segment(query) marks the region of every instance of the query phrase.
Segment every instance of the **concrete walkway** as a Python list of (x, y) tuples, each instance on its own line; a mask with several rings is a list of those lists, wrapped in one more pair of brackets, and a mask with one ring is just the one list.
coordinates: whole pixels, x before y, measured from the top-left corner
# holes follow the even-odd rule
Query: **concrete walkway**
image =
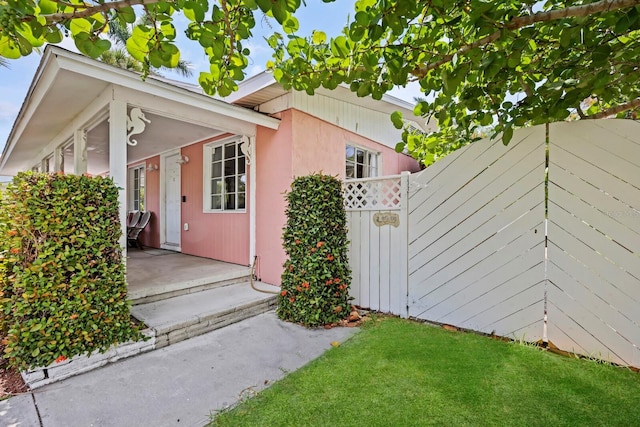
[(34, 393), (17, 396), (0, 402), (0, 426), (34, 427), (115, 426), (119, 427), (162, 426), (204, 426), (209, 420), (210, 414), (234, 404), (241, 398), (263, 389), (286, 374), (303, 366), (330, 348), (332, 341), (344, 341), (358, 330), (354, 328), (315, 329), (311, 330), (278, 320), (272, 311), (182, 342), (109, 365), (94, 371), (37, 389)]

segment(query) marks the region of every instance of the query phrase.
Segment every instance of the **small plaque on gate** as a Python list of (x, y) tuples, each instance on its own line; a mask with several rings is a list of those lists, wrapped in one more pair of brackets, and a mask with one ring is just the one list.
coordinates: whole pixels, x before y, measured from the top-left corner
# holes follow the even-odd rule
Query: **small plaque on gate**
[(397, 228), (400, 224), (400, 218), (397, 213), (389, 212), (380, 212), (374, 214), (373, 218), (373, 222), (376, 226), (381, 227), (385, 225), (391, 225)]

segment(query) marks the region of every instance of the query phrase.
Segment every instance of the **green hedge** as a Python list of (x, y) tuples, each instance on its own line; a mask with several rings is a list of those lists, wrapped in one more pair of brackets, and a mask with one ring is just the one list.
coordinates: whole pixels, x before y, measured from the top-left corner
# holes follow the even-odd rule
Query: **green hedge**
[(123, 264), (119, 243), (121, 232), (119, 218), (118, 189), (110, 178), (25, 172), (17, 175), (3, 193), (0, 208), (0, 232), (3, 236), (0, 245), (0, 335), (4, 337), (4, 355), (12, 366), (22, 369), (48, 365), (55, 361), (98, 350), (103, 352), (116, 343), (141, 339), (141, 333), (131, 324)]
[(309, 326), (316, 326), (334, 323), (346, 318), (350, 311), (350, 303), (349, 288), (351, 280), (348, 262), (348, 245), (346, 223), (341, 180), (320, 173), (294, 179), (290, 192), (285, 195), (288, 205), (286, 212), (287, 220), (283, 235), (283, 245), (288, 258), (285, 263), (278, 303), (277, 314), (281, 319)]

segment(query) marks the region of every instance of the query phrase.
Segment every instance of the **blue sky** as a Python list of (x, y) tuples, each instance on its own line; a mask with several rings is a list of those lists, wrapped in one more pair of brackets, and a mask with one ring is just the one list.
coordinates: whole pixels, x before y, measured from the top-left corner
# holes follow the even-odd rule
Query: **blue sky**
[[(10, 60), (8, 68), (0, 67), (0, 123), (0, 147), (4, 147), (14, 121), (19, 111), (40, 60), (40, 54), (34, 53), (29, 56), (15, 60)], [(349, 14), (354, 15), (353, 8), (355, 0), (337, 0), (332, 3), (324, 3), (320, 0), (307, 0), (307, 6), (300, 9), (296, 15), (300, 22), (300, 35), (310, 34), (313, 29), (319, 29), (325, 31), (329, 36), (339, 34), (346, 23)], [(208, 61), (202, 49), (198, 43), (187, 39), (183, 32), (188, 20), (182, 16), (177, 16), (174, 23), (178, 30), (178, 37), (177, 44), (181, 51), (181, 58), (190, 62), (194, 69), (193, 77), (186, 79), (170, 72), (164, 73), (165, 77), (188, 81), (197, 84), (197, 78), (200, 72), (208, 70)], [(246, 45), (252, 53), (248, 71), (249, 76), (264, 70), (264, 66), (271, 56), (271, 52), (263, 38), (273, 31), (266, 22), (258, 20), (253, 30), (254, 38)], [(411, 102), (413, 97), (421, 95), (416, 85), (408, 88), (401, 88), (393, 91), (392, 95)], [(64, 40), (59, 46), (76, 51), (72, 40)], [(278, 31), (278, 27), (274, 26), (274, 30)]]

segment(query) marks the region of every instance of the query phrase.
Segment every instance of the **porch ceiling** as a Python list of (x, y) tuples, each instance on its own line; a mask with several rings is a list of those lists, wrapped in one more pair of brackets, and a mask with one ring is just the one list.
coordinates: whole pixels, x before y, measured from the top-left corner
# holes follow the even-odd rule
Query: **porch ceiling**
[(13, 141), (9, 137), (5, 153), (12, 142), (17, 148), (12, 150), (10, 161), (2, 169), (2, 174), (13, 175), (21, 170), (27, 170), (34, 166), (33, 162), (43, 145), (51, 141), (63, 131), (67, 125), (95, 99), (107, 87), (108, 83), (97, 81), (90, 77), (67, 72), (56, 74), (55, 85), (52, 85), (37, 104), (28, 105), (28, 99), (24, 101), (22, 110), (32, 108), (31, 118), (26, 122), (21, 123), (16, 121), (12, 133), (20, 132), (20, 138)]
[[(127, 147), (127, 160), (131, 163), (180, 147), (226, 133), (255, 134), (256, 124), (276, 129), (280, 121), (247, 109), (232, 105), (157, 79), (150, 78), (144, 83), (137, 74), (101, 63), (56, 47), (48, 46), (0, 158), (0, 175), (13, 175), (22, 170), (28, 170), (53, 153), (55, 147), (72, 143), (74, 130), (87, 129), (88, 172), (96, 175), (109, 171), (109, 129), (108, 114), (110, 101), (116, 99), (126, 101), (130, 108), (140, 107), (149, 121), (143, 133), (133, 136), (139, 144)], [(73, 147), (65, 149), (65, 167), (68, 172), (73, 163)]]
[[(143, 133), (132, 137), (137, 141), (137, 145), (127, 147), (127, 157), (130, 164), (159, 154), (163, 152), (222, 134), (223, 131), (185, 122), (151, 113), (145, 111), (145, 116), (150, 122)], [(106, 119), (87, 133), (88, 169), (91, 174), (100, 174), (109, 171), (109, 125)], [(73, 150), (69, 148), (66, 154), (71, 154)]]

